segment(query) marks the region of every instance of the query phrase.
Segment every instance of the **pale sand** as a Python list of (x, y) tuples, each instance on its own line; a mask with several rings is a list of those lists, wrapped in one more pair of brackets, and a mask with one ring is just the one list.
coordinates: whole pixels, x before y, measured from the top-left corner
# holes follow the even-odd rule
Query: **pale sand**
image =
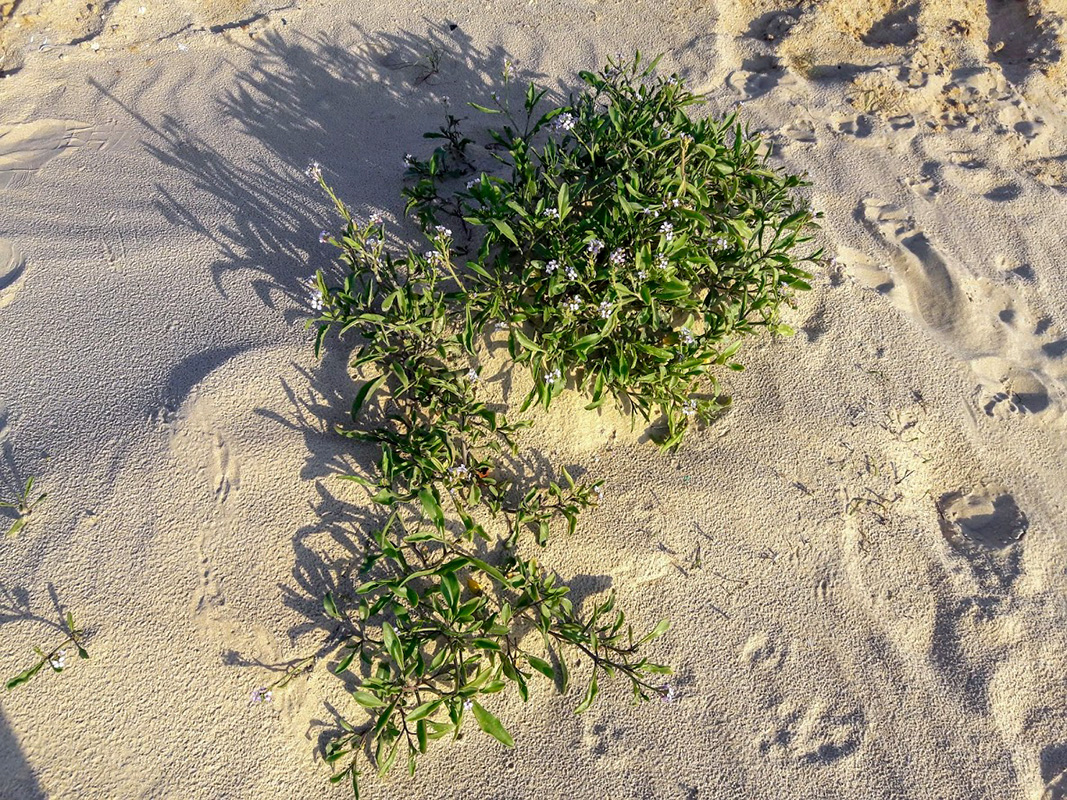
[[(824, 243), (839, 261), (786, 316), (800, 332), (794, 339), (753, 338), (742, 351), (748, 371), (728, 378), (735, 409), (669, 456), (655, 451), (616, 412), (586, 413), (575, 396), (537, 422), (524, 447), (607, 480), (606, 502), (571, 539), (557, 535), (542, 556), (585, 598), (613, 586), (639, 626), (670, 616), (675, 626), (655, 652), (677, 668), (678, 701), (633, 708), (616, 681), (585, 716), (540, 683), (527, 706), (501, 694), (492, 706), (518, 741), (513, 752), (476, 732), (423, 758), (417, 776), (366, 781), (368, 798), (1067, 798), (1067, 143), (1063, 0), (854, 0), (820, 3), (678, 2), (299, 3), (21, 0), (1, 4), (5, 79), (0, 81), (0, 412), (4, 479), (34, 473), (50, 496), (19, 538), (3, 542), (0, 673), (20, 671), (56, 616), (51, 595), (89, 627), (91, 660), (0, 697), (0, 795), (4, 798), (342, 798), (316, 748), (338, 710), (360, 720), (341, 683), (320, 668), (262, 706), (248, 707), (249, 690), (272, 679), (268, 667), (316, 650), (327, 629), (319, 605), (348, 520), (366, 507), (358, 488), (331, 478), (352, 452), (327, 430), (344, 417), (354, 386), (335, 347), (320, 368), (311, 354), (304, 281), (328, 254), (316, 236), (333, 218), (300, 171), (314, 157), (357, 211), (399, 217), (402, 154), (427, 151), (421, 133), (497, 86), (504, 61), (558, 89), (617, 51), (659, 52), (722, 112), (743, 99), (746, 119), (769, 134), (782, 166), (811, 173), (813, 202), (826, 212)], [(433, 41), (443, 50), (439, 74), (406, 65), (425, 58)], [(398, 238), (412, 240), (411, 224), (391, 225)]]

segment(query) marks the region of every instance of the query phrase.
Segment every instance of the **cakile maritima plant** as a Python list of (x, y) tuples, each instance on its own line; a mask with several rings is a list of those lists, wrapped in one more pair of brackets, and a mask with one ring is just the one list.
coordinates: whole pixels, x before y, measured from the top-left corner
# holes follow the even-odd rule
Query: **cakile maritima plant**
[(426, 160), (408, 156), (407, 205), (428, 232), (441, 223), (462, 230), (461, 244), (471, 249), (465, 298), (476, 328), (495, 322), (508, 327), (511, 356), (531, 369), (535, 383), (527, 400), (548, 407), (571, 376), (591, 394), (590, 408), (598, 407), (609, 393), (647, 419), (657, 410), (665, 416), (664, 446), (677, 444), (691, 420), (710, 417), (720, 403), (713, 369), (717, 364), (742, 369), (734, 359), (742, 335), (762, 328), (791, 333), (779, 320), (779, 308), (794, 290), (810, 289), (805, 265), (821, 261), (821, 248), (796, 256), (795, 249), (811, 241), (817, 216), (795, 190), (808, 184), (799, 176), (782, 173), (768, 166), (769, 149), (731, 114), (694, 120), (685, 112), (703, 101), (678, 79), (653, 77), (657, 61), (644, 65), (639, 54), (630, 62), (614, 60), (600, 73), (580, 72), (585, 88), (561, 107), (542, 110), (546, 91), (529, 86), (521, 115), (493, 94), (493, 107), (470, 104), (482, 112), (503, 117), (503, 125), (489, 128), (483, 147), (460, 131), (461, 120), (450, 116), (445, 127), (426, 136), (444, 140)]
[[(491, 709), (494, 695), (512, 685), (524, 701), (538, 672), (566, 691), (573, 673), (586, 685), (575, 711), (589, 709), (604, 677), (620, 676), (629, 682), (635, 701), (674, 698), (667, 667), (647, 658), (645, 647), (668, 629), (665, 620), (636, 635), (610, 595), (583, 611), (555, 575), (528, 553), (560, 526), (574, 534), (580, 514), (600, 500), (602, 484), (578, 481), (563, 467), (539, 486), (518, 479), (518, 432), (527, 425), (486, 400), (482, 375), (486, 336), (505, 331), (511, 359), (529, 369), (534, 380), (521, 410), (536, 403), (547, 409), (572, 380), (596, 409), (610, 396), (646, 419), (662, 413), (661, 445), (677, 446), (694, 420), (709, 420), (724, 403), (716, 383), (716, 366), (740, 368), (734, 359), (742, 335), (764, 328), (787, 333), (778, 310), (811, 277), (803, 266), (819, 263), (823, 252), (793, 253), (812, 240), (817, 216), (796, 191), (805, 181), (770, 168), (762, 143), (732, 115), (692, 120), (686, 111), (701, 101), (676, 77), (658, 79), (637, 54), (632, 61), (613, 60), (599, 73), (580, 73), (586, 87), (561, 106), (542, 111), (547, 92), (530, 85), (519, 116), (493, 94), (493, 107), (470, 104), (505, 121), (478, 144), (452, 115), (429, 137), (441, 143), (426, 160), (407, 156), (407, 203), (431, 244), (427, 251), (388, 249), (381, 217), (358, 221), (330, 187), (317, 163), (309, 171), (333, 201), (345, 225), (319, 237), (339, 250), (339, 263), (318, 272), (313, 289), (317, 353), (334, 330), (356, 347), (352, 365), (363, 379), (342, 434), (376, 448), (378, 466), (368, 472), (343, 476), (367, 487), (380, 520), (362, 532), (363, 553), (343, 568), (322, 605), (332, 625), (333, 672), (349, 676), (360, 723), (347, 714), (325, 754), (358, 794), (361, 758), (385, 774), (401, 758), (411, 770), (432, 739), (458, 737), (467, 718), (507, 747), (513, 739)], [(289, 674), (253, 695), (261, 700), (293, 677)]]

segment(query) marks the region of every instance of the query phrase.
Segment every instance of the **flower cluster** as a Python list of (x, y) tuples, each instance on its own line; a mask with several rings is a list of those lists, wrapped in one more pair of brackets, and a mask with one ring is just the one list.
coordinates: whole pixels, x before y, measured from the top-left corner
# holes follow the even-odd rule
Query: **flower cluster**
[(616, 266), (622, 266), (625, 262), (627, 257), (626, 252), (621, 248), (614, 250), (609, 257), (609, 261)]
[(587, 250), (593, 258), (598, 255), (603, 249), (605, 245), (603, 241), (597, 238), (595, 238), (587, 243)]
[(572, 296), (569, 300), (564, 303), (564, 308), (572, 313), (580, 310), (582, 303), (578, 296)]
[(66, 665), (66, 650), (58, 650), (49, 660), (50, 666), (57, 671), (62, 670)]
[(252, 691), (250, 698), (250, 704), (267, 703), (271, 702), (274, 693), (266, 687), (261, 687)]
[(599, 304), (598, 311), (600, 318), (606, 319), (610, 317), (613, 307), (612, 303), (607, 300), (604, 300)]
[(313, 180), (318, 181), (322, 179), (322, 169), (321, 164), (317, 161), (312, 161), (305, 171), (306, 175)]
[(695, 341), (695, 336), (687, 327), (683, 327), (679, 332), (679, 336), (682, 342), (687, 345), (693, 344)]
[(690, 399), (683, 404), (682, 411), (687, 418), (692, 419), (696, 414), (698, 410), (698, 403), (695, 399)]
[(559, 219), (559, 213), (558, 209), (554, 208), (545, 208), (542, 215), (550, 219)]
[(557, 259), (552, 259), (546, 264), (545, 269), (546, 274), (553, 274), (559, 267), (559, 263)]
[(569, 112), (563, 112), (556, 117), (551, 124), (552, 128), (555, 132), (566, 131), (572, 130), (576, 122), (576, 118)]
[(547, 373), (544, 378), (546, 384), (550, 385), (554, 384), (561, 379), (562, 375), (560, 369), (556, 368)]
[(660, 227), (660, 231), (664, 236), (665, 241), (669, 243), (673, 240), (674, 234), (673, 225), (669, 221), (665, 221)]

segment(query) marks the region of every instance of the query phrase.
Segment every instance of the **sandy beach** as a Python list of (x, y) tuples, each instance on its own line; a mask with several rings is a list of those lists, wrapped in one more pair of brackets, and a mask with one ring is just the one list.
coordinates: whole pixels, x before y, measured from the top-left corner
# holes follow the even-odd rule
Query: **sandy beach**
[(660, 66), (709, 98), (694, 114), (720, 115), (734, 109), (771, 144), (775, 166), (807, 175), (830, 262), (784, 315), (795, 337), (751, 336), (740, 350), (746, 371), (721, 376), (732, 410), (665, 454), (611, 404), (592, 412), (573, 390), (521, 436), (523, 448), (605, 481), (605, 499), (572, 537), (554, 535), (540, 558), (572, 586), (576, 605), (613, 589), (637, 628), (672, 620), (653, 652), (675, 669), (676, 701), (633, 706), (623, 683), (604, 683), (597, 703), (582, 716), (546, 682), (532, 685), (529, 703), (502, 691), (492, 707), (516, 740), (511, 751), (479, 732), (433, 746), (414, 776), (367, 777), (363, 797), (486, 800), (758, 799), (823, 800), (1067, 800), (1067, 0), (740, 0), (331, 3), (275, 0), (0, 0), (0, 500), (31, 476), (48, 496), (21, 531), (0, 544), (0, 677), (24, 670), (70, 610), (85, 629), (90, 658), (0, 695), (0, 799), (345, 798), (321, 752), (340, 715), (356, 714), (347, 686), (322, 664), (257, 705), (248, 696), (330, 637), (321, 599), (350, 549), (367, 493), (335, 476), (366, 455), (335, 434), (358, 384), (338, 347), (315, 359), (307, 280), (332, 257), (318, 231), (335, 223), (327, 199), (303, 172), (313, 159), (357, 215), (383, 214), (391, 244), (420, 246), (401, 196), (405, 153), (428, 154), (423, 134), (498, 89), (505, 66), (563, 97), (615, 53), (665, 54)]

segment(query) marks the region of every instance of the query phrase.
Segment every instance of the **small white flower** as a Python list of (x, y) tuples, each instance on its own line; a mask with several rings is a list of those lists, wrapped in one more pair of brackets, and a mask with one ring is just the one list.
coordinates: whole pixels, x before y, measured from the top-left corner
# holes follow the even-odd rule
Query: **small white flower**
[(558, 368), (553, 370), (546, 374), (544, 379), (546, 384), (550, 385), (554, 384), (562, 378), (561, 372)]
[(497, 331), (503, 331), (509, 329), (509, 324), (506, 322), (497, 322), (493, 328)]
[(66, 666), (66, 650), (59, 650), (49, 661), (50, 664), (54, 669), (61, 670)]
[(599, 501), (603, 501), (604, 491), (602, 484), (598, 483), (599, 484), (594, 485), (593, 489), (596, 494)]
[(587, 245), (587, 250), (594, 258), (604, 247), (604, 242), (597, 238), (593, 238)]
[(616, 266), (621, 266), (626, 260), (626, 253), (622, 248), (618, 248), (613, 251), (609, 257), (609, 261)]
[(720, 249), (724, 249), (728, 245), (728, 241), (725, 237), (717, 236), (710, 240), (709, 243), (713, 248)]
[(576, 269), (572, 266), (568, 265), (565, 269), (565, 273), (566, 277), (570, 280), (575, 280), (577, 277), (577, 273)]
[(472, 189), (480, 184), (480, 178), (473, 178), (468, 180), (465, 185), (468, 190)]
[(468, 382), (475, 383), (479, 380), (479, 376), (477, 372), (474, 368), (470, 368), (466, 375)]
[(564, 308), (569, 311), (574, 312), (579, 311), (582, 305), (581, 300), (576, 296), (572, 296), (572, 298), (564, 303)]
[(679, 332), (679, 336), (683, 343), (688, 345), (695, 343), (695, 338), (692, 332), (687, 328), (683, 327)]
[(382, 214), (376, 212), (370, 216), (368, 221), (370, 225), (375, 226), (379, 226), (383, 225), (384, 221)]
[(604, 299), (599, 305), (598, 311), (601, 318), (606, 319), (610, 317), (613, 307), (612, 303)]
[(559, 263), (556, 259), (552, 259), (546, 264), (545, 269), (546, 274), (551, 274), (555, 272), (559, 267)]
[(674, 239), (673, 225), (668, 221), (662, 224), (659, 231), (664, 235), (665, 241), (669, 243)]
[(684, 132), (679, 135), (679, 139), (683, 142), (687, 144), (691, 144), (695, 139), (689, 134)]
[(681, 200), (677, 198), (673, 198), (671, 201), (671, 207), (673, 208), (677, 208), (682, 205), (682, 201)]
[(309, 303), (313, 310), (320, 311), (324, 308), (324, 296), (316, 281), (312, 280), (309, 287), (310, 290)]
[(576, 120), (574, 116), (568, 112), (563, 112), (554, 119), (551, 125), (552, 129), (557, 132), (562, 131), (568, 131), (572, 130), (575, 124)]
[(466, 710), (471, 710), (473, 706), (473, 701), (470, 699), (466, 699), (463, 704), (463, 708)]
[(661, 253), (657, 255), (655, 265), (657, 269), (666, 270), (668, 266), (668, 259), (666, 254)]
[(452, 237), (452, 230), (442, 225), (435, 226), (435, 230), (439, 236), (444, 237)]
[(696, 400), (688, 400), (683, 405), (682, 409), (683, 413), (687, 418), (691, 419), (696, 415), (698, 408), (698, 404)]
[(672, 684), (667, 684), (663, 688), (666, 692), (661, 696), (664, 703), (673, 703), (676, 698), (676, 691)]
[(321, 243), (326, 243), (328, 240), (330, 235), (328, 231), (324, 230), (320, 230), (319, 241)]
[(547, 208), (542, 212), (545, 217), (552, 219), (559, 219), (559, 213), (558, 209), (554, 208)]
[(643, 282), (647, 279), (648, 275), (647, 270), (642, 268), (636, 273), (639, 280)]
[(321, 164), (317, 161), (312, 161), (305, 171), (306, 175), (313, 180), (317, 181), (321, 179), (322, 173), (322, 169)]
[(250, 698), (250, 704), (265, 703), (271, 702), (273, 695), (272, 691), (265, 687), (261, 687), (252, 691)]
[(403, 162), (403, 166), (407, 167), (411, 167), (415, 165), (416, 159), (414, 155), (408, 153), (404, 155)]
[(464, 464), (457, 465), (459, 466), (450, 467), (448, 471), (454, 478), (465, 479), (469, 476), (470, 472), (468, 467)]
[(667, 83), (670, 85), (679, 86), (684, 86), (684, 81), (676, 74), (667, 79)]

